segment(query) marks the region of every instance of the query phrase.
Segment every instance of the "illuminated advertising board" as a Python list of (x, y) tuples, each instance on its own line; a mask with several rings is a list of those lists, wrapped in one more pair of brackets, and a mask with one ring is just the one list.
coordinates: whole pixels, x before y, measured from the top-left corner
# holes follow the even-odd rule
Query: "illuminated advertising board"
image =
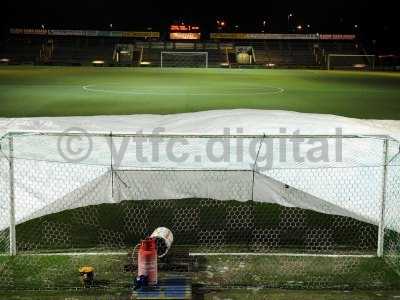
[(191, 25), (179, 24), (177, 25), (175, 24), (170, 26), (170, 39), (173, 40), (198, 40), (201, 38), (200, 27), (196, 25)]
[(70, 30), (48, 29), (50, 30), (42, 29), (29, 29), (11, 28), (10, 31), (11, 34), (28, 35), (38, 35), (61, 36), (71, 36), (104, 37), (116, 37), (147, 38), (160, 38), (160, 32), (142, 31), (107, 31), (85, 30)]
[(201, 34), (200, 33), (190, 32), (171, 32), (170, 35), (170, 39), (173, 40), (200, 40), (201, 36)]
[(171, 25), (170, 28), (170, 32), (198, 32), (200, 31), (200, 27), (196, 25)]
[(211, 39), (239, 40), (241, 39), (250, 40), (354, 40), (357, 36), (350, 34), (351, 35), (339, 34), (277, 34), (255, 33), (211, 33), (210, 36)]

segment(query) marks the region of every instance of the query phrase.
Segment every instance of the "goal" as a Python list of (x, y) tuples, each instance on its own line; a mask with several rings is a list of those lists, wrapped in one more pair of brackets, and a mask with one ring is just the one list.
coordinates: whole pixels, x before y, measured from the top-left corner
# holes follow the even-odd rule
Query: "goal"
[(209, 287), (259, 287), (308, 289), (325, 288), (384, 288), (398, 285), (400, 281), (400, 143), (387, 136), (327, 135), (312, 136), (286, 135), (218, 135), (174, 134), (51, 132), (30, 132), (10, 132), (0, 138), (0, 290), (77, 288), (81, 285), (77, 272), (80, 266), (92, 266), (96, 271), (96, 281), (107, 282), (108, 288), (122, 288), (132, 283), (132, 271), (137, 270), (137, 243), (159, 227), (167, 227), (173, 232), (174, 244), (167, 256), (160, 259), (160, 270), (165, 274), (172, 272), (190, 276), (193, 283)]
[(375, 70), (375, 55), (366, 55), (344, 54), (329, 54), (327, 58), (327, 69), (330, 70), (358, 70)]
[(177, 67), (198, 68), (208, 68), (208, 52), (175, 52), (162, 51), (161, 54), (161, 68)]

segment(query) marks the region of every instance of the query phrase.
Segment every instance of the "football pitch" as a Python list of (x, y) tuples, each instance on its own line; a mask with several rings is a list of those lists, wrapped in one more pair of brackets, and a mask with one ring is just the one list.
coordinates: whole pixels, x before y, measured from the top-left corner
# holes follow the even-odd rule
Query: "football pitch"
[(400, 73), (320, 71), (312, 70), (258, 70), (236, 69), (184, 69), (64, 67), (2, 66), (0, 70), (0, 117), (76, 116), (93, 115), (162, 114), (182, 113), (218, 109), (248, 108), (253, 109), (285, 110), (312, 113), (332, 114), (349, 117), (372, 119), (400, 119)]
[[(400, 287), (399, 275), (384, 259), (375, 257), (379, 227), (345, 217), (263, 203), (226, 201), (222, 204), (209, 199), (189, 199), (131, 201), (61, 210), (16, 225), (18, 256), (8, 256), (9, 239), (7, 231), (0, 232), (0, 295), (12, 287), (18, 290), (55, 290), (81, 287), (79, 267), (87, 265), (96, 268), (96, 288), (131, 289), (133, 274), (137, 267), (132, 259), (136, 243), (149, 233), (149, 229), (165, 226), (176, 230), (174, 248), (164, 260), (160, 260), (160, 275), (183, 270), (195, 286), (216, 288), (251, 287), (264, 299), (263, 288), (284, 288), (292, 290), (323, 289), (377, 289), (397, 298)], [(0, 118), (113, 115), (154, 114), (171, 114), (223, 109), (251, 109), (292, 111), (335, 115), (365, 119), (400, 120), (400, 73), (305, 70), (218, 69), (69, 67), (1, 66), (0, 71)], [(38, 182), (39, 190), (44, 177), (38, 166), (29, 176)], [(241, 292), (218, 291), (233, 299), (247, 299)], [(68, 176), (73, 177), (75, 167), (84, 175), (91, 166), (75, 165), (71, 168)], [(386, 236), (397, 243), (397, 233), (387, 231)], [(320, 294), (310, 298), (306, 295), (297, 299), (320, 299)], [(370, 299), (362, 294), (347, 299)], [(49, 198), (56, 194), (52, 185)], [(268, 299), (281, 299), (279, 294), (275, 298), (268, 294)], [(24, 186), (28, 194), (35, 192)]]

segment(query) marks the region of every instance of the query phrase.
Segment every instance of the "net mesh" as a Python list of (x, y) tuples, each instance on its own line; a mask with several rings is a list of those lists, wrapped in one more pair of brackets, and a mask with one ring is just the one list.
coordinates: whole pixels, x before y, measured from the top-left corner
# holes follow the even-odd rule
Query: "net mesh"
[(332, 70), (344, 70), (348, 69), (355, 70), (374, 70), (375, 66), (375, 56), (371, 55), (338, 55), (332, 54), (328, 56), (328, 68)]
[(396, 270), (397, 274), (400, 274), (400, 221), (399, 217), (400, 203), (400, 174), (399, 170), (400, 160), (400, 151), (399, 144), (395, 142), (391, 142), (389, 146), (389, 162), (387, 170), (388, 178), (386, 195), (385, 216), (385, 234), (384, 249), (386, 261)]
[[(167, 256), (160, 260), (160, 275), (172, 272), (185, 272), (196, 283), (212, 286), (253, 286), (310, 288), (333, 287), (367, 287), (390, 288), (398, 286), (400, 243), (399, 233), (400, 163), (398, 142), (390, 140), (386, 171), (387, 189), (382, 189), (385, 173), (384, 138), (343, 138), (338, 161), (337, 149), (327, 155), (331, 159), (298, 160), (294, 154), (307, 156), (313, 150), (307, 138), (299, 153), (288, 147), (284, 152), (286, 159), (282, 159), (281, 138), (255, 137), (154, 137), (128, 136), (72, 136), (80, 144), (67, 146), (63, 144), (64, 134), (25, 134), (13, 136), (11, 157), (8, 138), (2, 140), (0, 158), (0, 254), (0, 289), (48, 289), (80, 286), (78, 266), (94, 265), (98, 279), (97, 286), (122, 287), (131, 282), (135, 271), (135, 245), (159, 226), (168, 227), (174, 233), (174, 244)], [(18, 256), (9, 257), (10, 243), (10, 180), (15, 192), (16, 245)], [(386, 194), (384, 259), (376, 257), (382, 198)], [(81, 153), (87, 137), (90, 153), (77, 161), (76, 154)], [(337, 146), (337, 138), (325, 136), (327, 146)], [(13, 166), (14, 176), (10, 179), (10, 158)], [(68, 148), (75, 157), (66, 158)]]
[(161, 67), (164, 68), (180, 67), (199, 68), (208, 68), (208, 52), (161, 52)]

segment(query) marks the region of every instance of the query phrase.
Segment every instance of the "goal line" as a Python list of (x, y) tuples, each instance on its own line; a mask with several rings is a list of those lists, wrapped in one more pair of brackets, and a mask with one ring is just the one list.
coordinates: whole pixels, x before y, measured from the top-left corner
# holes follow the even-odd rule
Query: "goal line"
[(242, 253), (189, 253), (189, 256), (193, 257), (212, 256), (248, 256), (281, 257), (322, 257), (343, 258), (373, 258), (377, 255), (361, 254), (322, 254), (300, 253), (256, 253), (254, 252)]
[[(42, 256), (46, 257), (53, 256), (69, 256), (73, 257), (78, 256), (109, 256), (124, 255), (128, 255), (127, 251), (116, 251), (112, 252), (58, 252), (38, 253), (21, 253), (17, 255), (20, 256)], [(7, 253), (3, 253), (5, 254), (0, 254), (0, 257), (7, 257), (11, 256)]]
[[(374, 258), (378, 256), (370, 254), (315, 254), (309, 253), (264, 253), (248, 252), (226, 253), (217, 253), (189, 252), (189, 257), (195, 257), (218, 256), (226, 256), (224, 257), (234, 256), (238, 257), (242, 256), (265, 257), (314, 257), (337, 258)], [(73, 257), (86, 256), (107, 256), (126, 255), (130, 254), (126, 251), (116, 251), (112, 252), (65, 252), (43, 253), (22, 253), (18, 256), (42, 256), (46, 257), (53, 256), (69, 256)], [(9, 256), (9, 254), (0, 254), (0, 257), (4, 257)]]

